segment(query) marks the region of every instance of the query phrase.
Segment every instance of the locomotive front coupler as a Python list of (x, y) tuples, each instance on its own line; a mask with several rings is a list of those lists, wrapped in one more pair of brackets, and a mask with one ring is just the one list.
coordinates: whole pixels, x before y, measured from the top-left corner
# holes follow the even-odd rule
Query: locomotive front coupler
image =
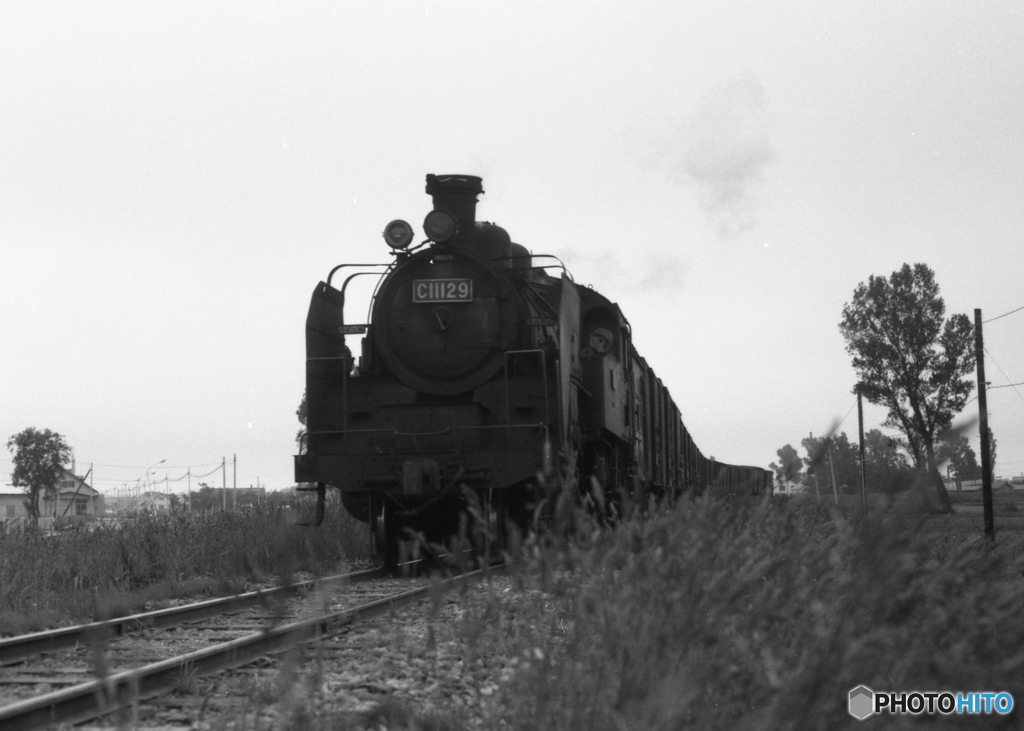
[(454, 492), (458, 491), (461, 480), (465, 471), (462, 468), (441, 491), (429, 500), (416, 508), (403, 512), (401, 515), (406, 518), (413, 517), (435, 505), (442, 500), (448, 497)]

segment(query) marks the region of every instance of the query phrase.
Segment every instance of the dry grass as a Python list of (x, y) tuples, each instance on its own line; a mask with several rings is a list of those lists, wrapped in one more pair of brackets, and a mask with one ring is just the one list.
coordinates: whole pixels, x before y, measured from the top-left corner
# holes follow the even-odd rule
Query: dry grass
[(319, 529), (297, 527), (290, 509), (268, 505), (231, 512), (214, 511), (196, 514), (138, 517), (113, 526), (79, 525), (51, 533), (29, 529), (0, 533), (0, 633), (33, 631), (66, 622), (112, 617), (138, 611), (153, 601), (179, 596), (237, 591), (248, 580), (266, 580), (277, 575), (285, 579), (296, 570), (322, 574), (348, 561), (367, 557), (368, 539), (364, 525), (354, 522), (335, 504), (329, 506), (326, 523)]
[[(858, 723), (847, 713), (847, 692), (861, 683), (878, 690), (1006, 691), (1024, 698), (1024, 625), (1019, 620), (1024, 590), (1018, 562), (1024, 550), (1021, 531), (1002, 531), (995, 549), (988, 549), (977, 526), (957, 515), (942, 519), (916, 517), (897, 508), (865, 517), (817, 505), (813, 498), (784, 502), (682, 502), (674, 511), (625, 525), (613, 535), (596, 534), (533, 555), (523, 566), (518, 600), (494, 596), (488, 606), (467, 617), (458, 633), (476, 632), (480, 644), (515, 658), (516, 669), (492, 711), (494, 725), (514, 729), (764, 729), (834, 728)], [(890, 728), (914, 725), (913, 717), (887, 717)], [(959, 718), (935, 718), (935, 725), (958, 726)], [(1001, 717), (985, 719), (998, 727)]]

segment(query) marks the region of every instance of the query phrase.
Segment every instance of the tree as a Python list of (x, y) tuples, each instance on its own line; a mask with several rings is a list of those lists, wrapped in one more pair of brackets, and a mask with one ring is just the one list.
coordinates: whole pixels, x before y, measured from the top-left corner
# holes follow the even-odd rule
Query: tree
[(802, 440), (802, 444), (808, 455), (804, 460), (808, 474), (813, 474), (819, 482), (831, 487), (833, 491), (850, 492), (860, 485), (860, 462), (858, 445), (851, 444), (845, 432), (837, 435), (816, 438), (812, 436)]
[(988, 427), (989, 458), (990, 462), (990, 467), (993, 477), (995, 476), (996, 454), (996, 440), (990, 427)]
[(307, 406), (306, 391), (304, 390), (300, 404), (296, 411), (296, 415), (302, 427), (298, 431), (296, 437), (297, 444), (301, 446), (307, 430)]
[(976, 454), (970, 446), (967, 436), (951, 431), (944, 435), (936, 451), (937, 460), (941, 462), (948, 461), (956, 482), (956, 490), (961, 491), (963, 479), (976, 479), (980, 472)]
[(897, 441), (885, 435), (878, 429), (871, 429), (865, 435), (865, 475), (868, 489), (890, 494), (908, 488), (913, 481), (913, 475), (910, 466)]
[(872, 403), (888, 407), (888, 416), (883, 426), (899, 429), (905, 436), (907, 445), (917, 468), (930, 474), (943, 511), (951, 513), (952, 507), (937, 468), (935, 453), (936, 438), (948, 428), (954, 415), (963, 409), (974, 383), (966, 377), (974, 370), (973, 327), (966, 314), (957, 314), (945, 321), (945, 307), (932, 271), (927, 265), (919, 263), (912, 266), (905, 264), (888, 278), (872, 276), (855, 289), (852, 301), (844, 305), (842, 320), (839, 325), (859, 381), (858, 390)]
[(14, 465), (12, 480), (14, 486), (22, 488), (27, 495), (25, 505), (33, 524), (37, 526), (40, 513), (39, 502), (41, 497), (57, 497), (59, 481), (65, 466), (72, 459), (73, 451), (66, 443), (63, 436), (48, 429), (38, 430), (32, 426), (17, 434), (10, 436), (6, 447), (12, 452)]
[(802, 461), (797, 452), (789, 443), (777, 451), (777, 455), (780, 459), (779, 464), (773, 463), (769, 467), (775, 471), (777, 481), (783, 484), (790, 482), (796, 482), (799, 478), (802, 467)]

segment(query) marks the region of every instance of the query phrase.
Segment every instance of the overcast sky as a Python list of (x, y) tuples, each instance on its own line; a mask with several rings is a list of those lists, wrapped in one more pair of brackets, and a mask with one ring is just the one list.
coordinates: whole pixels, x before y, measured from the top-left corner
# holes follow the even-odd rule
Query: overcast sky
[[(919, 261), (934, 269), (949, 315), (982, 309), (985, 320), (1024, 306), (1024, 8), (1018, 2), (590, 2), (410, 2), (167, 2), (48, 3), (3, 1), (0, 16), (0, 437), (34, 426), (62, 433), (101, 492), (138, 480), (157, 461), (155, 479), (205, 474), (236, 454), (238, 485), (290, 486), (304, 376), (304, 321), (310, 293), (336, 263), (389, 260), (380, 231), (394, 217), (420, 225), (431, 203), (423, 188), (426, 173), (469, 173), (485, 179), (478, 217), (498, 223), (533, 252), (559, 255), (576, 277), (617, 301), (632, 324), (637, 347), (670, 389), (699, 448), (722, 461), (768, 466), (779, 447), (825, 431), (834, 418), (856, 439), (855, 376), (837, 324), (858, 283)], [(1024, 474), (1024, 385), (989, 392), (990, 422), (999, 444), (997, 474)], [(1023, 310), (985, 325), (987, 375), (993, 386), (1024, 382)], [(10, 483), (10, 452), (0, 452), (0, 483)], [(867, 429), (880, 425), (885, 413), (867, 408)]]

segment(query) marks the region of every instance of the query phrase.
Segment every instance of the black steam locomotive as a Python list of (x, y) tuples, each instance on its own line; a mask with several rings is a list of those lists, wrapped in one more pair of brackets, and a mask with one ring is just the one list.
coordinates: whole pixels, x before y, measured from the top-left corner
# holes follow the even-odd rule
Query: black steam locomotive
[[(413, 228), (404, 221), (391, 221), (383, 232), (395, 260), (378, 270), (369, 323), (347, 323), (344, 317), (345, 292), (354, 278), (368, 274), (366, 265), (340, 265), (313, 292), (306, 324), (306, 437), (294, 464), (298, 483), (316, 483), (320, 520), (327, 486), (339, 489), (345, 510), (371, 527), (375, 551), (394, 564), (406, 527), (441, 542), (459, 531), (467, 500), (475, 503), (473, 512), (500, 547), (512, 525), (525, 528), (533, 518), (549, 514), (557, 490), (596, 491), (607, 506), (621, 494), (673, 498), (680, 493), (762, 494), (771, 490), (771, 473), (763, 468), (726, 465), (704, 457), (691, 438), (666, 387), (633, 347), (630, 325), (617, 305), (592, 289), (576, 284), (554, 257), (533, 255), (495, 224), (475, 221), (476, 197), (483, 192), (480, 178), (466, 175), (427, 175), (426, 190), (434, 204), (423, 223), (426, 241), (413, 247)], [(345, 335), (363, 335), (358, 360), (345, 345)], [(332, 282), (347, 273), (339, 288)]]

